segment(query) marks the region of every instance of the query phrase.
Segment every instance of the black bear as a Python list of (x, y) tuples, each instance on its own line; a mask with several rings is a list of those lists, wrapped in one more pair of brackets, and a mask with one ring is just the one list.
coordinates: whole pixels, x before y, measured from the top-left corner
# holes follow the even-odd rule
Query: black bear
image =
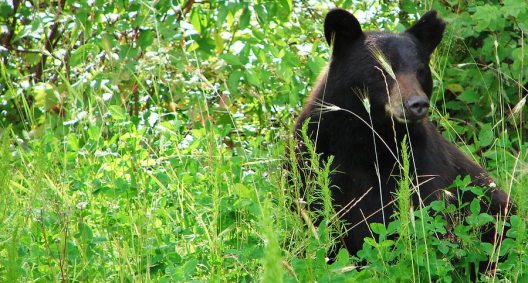
[[(393, 200), (400, 177), (401, 141), (408, 136), (411, 165), (414, 177), (412, 202), (416, 208), (421, 202), (428, 204), (433, 200), (446, 199), (446, 190), (458, 176), (470, 176), (473, 185), (485, 188), (489, 202), (482, 202), (482, 208), (492, 215), (506, 215), (510, 206), (509, 196), (498, 188), (485, 170), (475, 163), (439, 133), (427, 117), (433, 84), (429, 63), (430, 57), (442, 38), (446, 23), (439, 18), (435, 11), (429, 11), (411, 27), (401, 34), (372, 31), (364, 32), (357, 19), (350, 13), (341, 9), (333, 9), (327, 14), (324, 24), (325, 39), (332, 47), (331, 61), (321, 75), (296, 122), (295, 133), (298, 154), (303, 157), (306, 150), (301, 133), (302, 125), (308, 120), (307, 133), (321, 159), (325, 160), (333, 156), (332, 168), (334, 172), (330, 176), (333, 204), (337, 211), (356, 201), (355, 206), (345, 209), (346, 214), (342, 216), (350, 229), (343, 242), (350, 253), (355, 255), (362, 247), (364, 238), (371, 235), (368, 224), (373, 222), (384, 223), (394, 212)], [(494, 232), (483, 236), (484, 241), (493, 242)]]

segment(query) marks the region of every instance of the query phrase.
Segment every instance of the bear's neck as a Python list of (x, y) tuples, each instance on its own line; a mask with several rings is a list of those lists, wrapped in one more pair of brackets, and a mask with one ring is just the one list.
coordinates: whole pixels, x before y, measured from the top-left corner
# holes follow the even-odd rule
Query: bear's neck
[(310, 128), (312, 133), (318, 132), (315, 136), (312, 134), (312, 138), (316, 141), (316, 151), (326, 156), (334, 155), (336, 160), (343, 159), (352, 159), (359, 164), (365, 161), (372, 161), (376, 158), (389, 164), (393, 164), (399, 156), (401, 144), (405, 136), (410, 137), (412, 143), (425, 144), (420, 140), (427, 136), (422, 133), (427, 130), (423, 123), (406, 125), (388, 120), (382, 121), (371, 120), (365, 110), (365, 117), (360, 114), (356, 117), (345, 111), (336, 111), (322, 115), (319, 123), (312, 123)]

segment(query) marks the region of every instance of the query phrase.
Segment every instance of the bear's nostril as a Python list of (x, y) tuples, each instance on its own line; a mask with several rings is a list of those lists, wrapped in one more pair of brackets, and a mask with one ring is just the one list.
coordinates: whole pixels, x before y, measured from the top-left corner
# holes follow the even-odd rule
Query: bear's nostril
[(408, 113), (411, 117), (408, 118), (415, 119), (420, 119), (425, 117), (426, 116), (429, 105), (429, 101), (427, 97), (425, 96), (413, 96), (409, 98), (408, 98), (405, 104)]

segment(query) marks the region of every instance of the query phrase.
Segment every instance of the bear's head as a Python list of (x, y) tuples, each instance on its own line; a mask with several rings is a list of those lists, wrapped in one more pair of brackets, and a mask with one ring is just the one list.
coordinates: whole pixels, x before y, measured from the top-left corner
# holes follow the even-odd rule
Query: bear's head
[(332, 56), (326, 86), (331, 86), (332, 90), (328, 94), (326, 101), (346, 109), (357, 111), (357, 99), (358, 93), (368, 93), (369, 110), (372, 116), (379, 122), (390, 117), (392, 121), (411, 124), (418, 123), (426, 118), (429, 106), (429, 101), (432, 91), (432, 78), (429, 63), (430, 56), (441, 40), (446, 25), (437, 15), (435, 11), (428, 12), (411, 27), (401, 34), (396, 34), (381, 32), (364, 32), (356, 18), (350, 13), (341, 9), (333, 9), (327, 14), (324, 24), (324, 31), (326, 40), (332, 47)]

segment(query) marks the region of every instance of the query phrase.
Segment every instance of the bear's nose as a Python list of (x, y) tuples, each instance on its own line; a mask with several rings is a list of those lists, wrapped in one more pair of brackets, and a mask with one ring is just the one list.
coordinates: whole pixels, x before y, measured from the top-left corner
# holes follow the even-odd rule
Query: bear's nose
[(416, 95), (408, 98), (405, 103), (405, 107), (407, 111), (406, 111), (408, 115), (407, 119), (414, 120), (419, 120), (425, 117), (428, 111), (429, 103), (429, 99), (425, 96), (421, 96)]

